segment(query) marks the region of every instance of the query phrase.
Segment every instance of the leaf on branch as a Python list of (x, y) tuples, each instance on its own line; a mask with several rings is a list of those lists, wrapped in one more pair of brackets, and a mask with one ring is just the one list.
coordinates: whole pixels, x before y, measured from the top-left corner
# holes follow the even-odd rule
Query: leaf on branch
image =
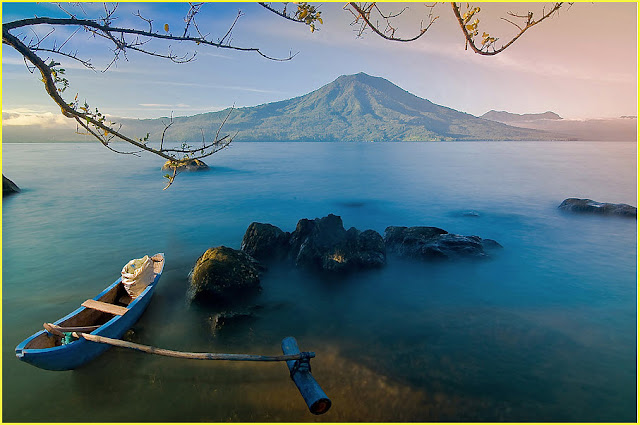
[(306, 2), (296, 2), (297, 10), (293, 17), (295, 21), (301, 22), (309, 26), (312, 33), (317, 29), (316, 23), (323, 24), (321, 16), (321, 11), (317, 10), (316, 6), (311, 5)]
[(473, 22), (469, 23), (475, 14), (480, 13), (480, 7), (475, 7), (471, 8), (469, 4), (466, 5), (467, 11), (462, 14), (461, 7), (455, 2), (451, 3), (454, 14), (465, 37), (465, 51), (468, 46), (476, 53), (482, 55), (495, 55), (500, 53), (510, 46), (530, 28), (551, 17), (564, 5), (561, 2), (555, 3), (551, 10), (545, 11), (544, 7), (540, 19), (534, 19), (534, 14), (531, 10), (525, 14), (507, 13), (515, 20), (519, 19), (523, 21), (519, 24), (503, 17), (501, 19), (517, 27), (519, 31), (516, 35), (512, 36), (508, 42), (498, 48), (495, 44), (499, 38), (490, 36), (487, 32), (483, 32), (482, 39), (482, 44), (477, 45), (475, 37), (478, 35), (478, 26), (479, 20), (475, 19)]

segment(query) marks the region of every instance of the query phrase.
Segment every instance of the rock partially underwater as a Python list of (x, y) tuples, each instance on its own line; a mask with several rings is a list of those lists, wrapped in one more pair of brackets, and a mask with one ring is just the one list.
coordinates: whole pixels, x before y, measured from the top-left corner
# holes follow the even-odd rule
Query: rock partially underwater
[(215, 336), (225, 329), (232, 328), (238, 326), (242, 326), (257, 319), (252, 311), (221, 311), (209, 317), (208, 321), (211, 333)]
[(264, 268), (258, 261), (286, 261), (297, 267), (334, 273), (339, 273), (385, 267), (388, 252), (399, 256), (423, 260), (469, 258), (488, 258), (490, 249), (503, 248), (499, 243), (491, 239), (453, 234), (436, 227), (387, 227), (384, 238), (374, 230), (361, 231), (353, 227), (345, 231), (341, 217), (331, 214), (321, 218), (299, 220), (293, 233), (285, 232), (271, 224), (254, 222), (249, 225), (242, 240), (241, 251), (223, 246), (208, 249), (197, 261), (189, 276), (190, 285), (188, 292), (188, 299), (223, 308), (209, 318), (209, 325), (214, 333), (227, 325), (252, 319), (253, 313), (238, 310), (250, 306), (256, 293), (261, 289), (260, 275)]
[(262, 223), (252, 223), (245, 233), (242, 243), (242, 250), (261, 260), (290, 260), (297, 266), (336, 272), (357, 270), (380, 267), (386, 265), (386, 251), (382, 235), (372, 230), (361, 231), (353, 227), (348, 230), (344, 228), (342, 220), (339, 216), (331, 214), (325, 217), (312, 220), (306, 219), (299, 220), (293, 233), (285, 232), (273, 225)]
[[(177, 167), (177, 171), (181, 172), (184, 171), (200, 171), (209, 169), (208, 165), (202, 161), (198, 159), (194, 159), (183, 162)], [(173, 170), (172, 165), (172, 161), (168, 161), (163, 165), (162, 170)]]
[(254, 258), (261, 260), (282, 260), (286, 259), (289, 253), (289, 240), (292, 235), (288, 232), (284, 232), (279, 228), (271, 224), (254, 222), (249, 225), (244, 235), (240, 249)]
[(435, 227), (406, 227), (388, 226), (385, 231), (384, 241), (388, 251), (402, 257), (426, 259), (451, 259), (461, 257), (470, 257), (481, 258), (488, 257), (488, 250), (503, 247), (493, 239), (484, 239), (477, 236), (466, 236), (449, 233), (445, 230)]
[(296, 266), (338, 272), (383, 267), (386, 263), (387, 252), (403, 257), (423, 259), (450, 259), (466, 257), (487, 258), (490, 250), (503, 247), (493, 239), (484, 239), (478, 236), (468, 236), (453, 234), (436, 227), (403, 227), (391, 226), (386, 228), (384, 238), (374, 230), (360, 231), (353, 227), (345, 231), (341, 217), (331, 214), (322, 218), (299, 220), (293, 233), (286, 232), (270, 224), (252, 222), (245, 233), (242, 243), (242, 250), (260, 260), (289, 260)]
[(238, 297), (254, 293), (260, 289), (260, 277), (261, 267), (257, 260), (242, 251), (223, 246), (208, 249), (196, 262), (189, 276), (190, 285), (188, 293), (190, 300), (220, 302), (231, 301)]
[(17, 193), (21, 191), (19, 187), (12, 181), (3, 175), (2, 174), (3, 182), (3, 197)]
[(566, 211), (582, 213), (591, 213), (605, 215), (614, 215), (633, 218), (637, 218), (637, 208), (627, 204), (621, 203), (619, 204), (605, 203), (594, 201), (590, 199), (568, 198), (563, 201), (558, 207), (560, 209)]

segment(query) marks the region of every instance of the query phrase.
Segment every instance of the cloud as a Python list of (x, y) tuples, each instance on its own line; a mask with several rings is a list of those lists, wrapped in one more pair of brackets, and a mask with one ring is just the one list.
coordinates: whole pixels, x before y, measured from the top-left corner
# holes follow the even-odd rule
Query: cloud
[(45, 128), (57, 128), (64, 127), (75, 128), (75, 122), (72, 120), (63, 116), (63, 115), (50, 112), (43, 112), (12, 110), (14, 111), (3, 111), (2, 116), (2, 126), (37, 126)]
[[(168, 80), (152, 80), (146, 79), (146, 80), (140, 82), (142, 83), (160, 86), (194, 87), (213, 89), (223, 89), (237, 91), (243, 91), (256, 93), (277, 94), (281, 94), (282, 92), (278, 90), (273, 90), (253, 87), (249, 86), (225, 85), (205, 83), (192, 83)], [(146, 104), (150, 106), (155, 104)]]
[(147, 103), (142, 103), (138, 105), (147, 108), (191, 108), (191, 106), (186, 104), (181, 104), (183, 103), (173, 105), (171, 104), (148, 103)]
[(198, 56), (204, 56), (218, 58), (233, 60), (236, 60), (236, 58), (231, 56), (221, 54), (206, 52), (208, 51), (197, 51), (196, 54), (196, 61)]
[(185, 83), (173, 81), (164, 81), (156, 83), (161, 84), (180, 86), (203, 87), (209, 88), (222, 89), (232, 90), (237, 91), (243, 91), (259, 93), (280, 93), (280, 91), (275, 90), (261, 89), (253, 87), (245, 86), (216, 85), (214, 84), (190, 83)]
[(593, 69), (585, 70), (578, 67), (560, 63), (541, 60), (525, 60), (511, 56), (503, 55), (497, 55), (495, 64), (497, 67), (506, 68), (518, 73), (528, 73), (547, 78), (558, 78), (576, 80), (576, 79), (588, 82), (597, 82), (619, 84), (634, 84), (637, 80), (637, 76), (631, 72), (617, 71), (601, 72), (597, 72)]
[[(117, 123), (121, 118), (153, 119), (162, 116), (168, 116), (172, 114), (175, 116), (187, 116), (211, 112), (215, 112), (229, 108), (231, 105), (221, 106), (217, 105), (203, 106), (192, 106), (180, 108), (176, 108), (176, 105), (169, 105), (157, 104), (157, 106), (129, 107), (119, 107), (116, 114), (105, 114), (110, 119), (114, 119)], [(149, 106), (153, 104), (145, 104)]]

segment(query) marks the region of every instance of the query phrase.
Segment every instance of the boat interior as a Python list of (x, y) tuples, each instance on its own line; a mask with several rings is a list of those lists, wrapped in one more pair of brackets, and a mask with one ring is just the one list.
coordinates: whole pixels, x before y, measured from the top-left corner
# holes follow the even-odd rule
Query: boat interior
[[(62, 341), (61, 332), (69, 332), (73, 331), (90, 332), (96, 329), (110, 320), (117, 315), (123, 315), (126, 311), (133, 298), (129, 295), (121, 281), (120, 281), (97, 300), (90, 299), (82, 303), (83, 309), (78, 313), (55, 325), (55, 333), (48, 330), (40, 334), (27, 343), (24, 348), (27, 349), (44, 349), (62, 345)], [(160, 253), (152, 257), (155, 276), (161, 272), (164, 265), (164, 256)]]
[[(113, 310), (107, 306), (102, 306), (98, 303), (90, 304), (76, 314), (56, 325), (63, 328), (88, 327), (94, 327), (96, 328), (112, 319), (117, 314), (113, 313), (119, 309), (125, 309), (133, 300), (126, 291), (121, 282), (117, 282), (119, 283), (97, 300), (102, 303), (114, 306)], [(48, 332), (44, 332), (32, 340), (25, 347), (25, 349), (38, 349), (51, 348), (62, 344), (60, 336)], [(82, 305), (89, 303), (94, 300), (89, 300)], [(125, 310), (119, 310), (124, 312)]]

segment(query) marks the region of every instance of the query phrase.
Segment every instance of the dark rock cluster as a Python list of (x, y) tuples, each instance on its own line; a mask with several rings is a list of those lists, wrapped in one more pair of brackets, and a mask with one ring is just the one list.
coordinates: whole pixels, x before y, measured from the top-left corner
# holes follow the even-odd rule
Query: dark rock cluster
[[(387, 259), (387, 252), (400, 256), (425, 260), (452, 259), (461, 257), (484, 258), (488, 256), (487, 250), (502, 247), (496, 241), (475, 236), (456, 235), (435, 227), (387, 227), (384, 238), (374, 230), (361, 231), (353, 227), (345, 230), (341, 217), (331, 214), (321, 218), (299, 220), (294, 232), (286, 232), (271, 224), (254, 222), (249, 225), (242, 240), (241, 251), (223, 246), (208, 249), (197, 261), (190, 275), (189, 299), (201, 301), (219, 300), (232, 300), (246, 297), (248, 293), (260, 289), (260, 274), (263, 268), (258, 261), (269, 262), (276, 261), (289, 262), (297, 267), (334, 273), (338, 273), (384, 267)], [(237, 317), (227, 314), (216, 317), (212, 324), (213, 328), (220, 327), (229, 321), (234, 321)]]
[(490, 239), (483, 239), (478, 236), (466, 236), (449, 233), (442, 229), (434, 227), (387, 227), (384, 238), (374, 230), (360, 231), (353, 227), (346, 231), (340, 217), (331, 214), (325, 217), (312, 220), (303, 219), (299, 221), (294, 232), (288, 233), (271, 224), (259, 223), (252, 223), (247, 230), (242, 241), (242, 250), (258, 260), (290, 260), (298, 267), (308, 267), (330, 271), (346, 271), (385, 266), (387, 253), (391, 253), (398, 256), (425, 259), (450, 259), (458, 257), (488, 257), (487, 249), (502, 247), (499, 243)]
[(348, 230), (344, 228), (342, 220), (339, 216), (330, 214), (326, 217), (313, 219), (300, 219), (293, 233), (285, 232), (273, 225), (262, 223), (251, 223), (243, 238), (241, 249), (248, 254), (259, 260), (289, 260), (299, 267), (307, 267), (331, 271), (346, 271), (380, 267), (386, 264), (386, 252), (383, 239), (380, 234), (372, 230), (360, 231), (353, 227)]

